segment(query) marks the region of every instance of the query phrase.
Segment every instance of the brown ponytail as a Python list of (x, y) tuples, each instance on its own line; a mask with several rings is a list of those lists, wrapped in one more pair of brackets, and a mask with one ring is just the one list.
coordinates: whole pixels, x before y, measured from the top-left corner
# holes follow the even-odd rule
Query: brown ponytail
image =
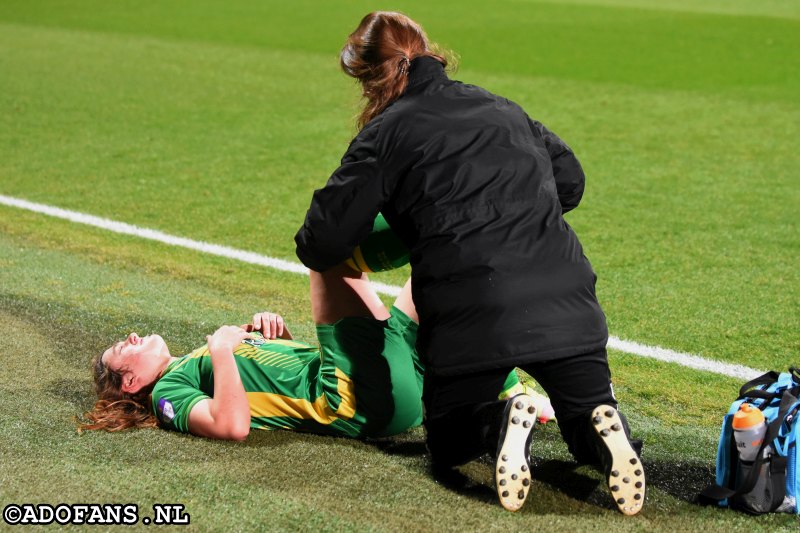
[(78, 422), (78, 431), (89, 430), (121, 431), (126, 429), (158, 427), (158, 422), (152, 410), (152, 405), (150, 396), (155, 383), (133, 394), (126, 393), (121, 390), (122, 382), (122, 376), (108, 368), (102, 361), (102, 353), (92, 359), (92, 368), (96, 391), (98, 399), (92, 410), (83, 415), (90, 422)]
[(341, 66), (345, 73), (357, 79), (362, 84), (362, 94), (367, 101), (363, 110), (357, 120), (357, 124), (360, 129), (401, 95), (407, 86), (408, 80), (407, 76), (411, 60), (420, 56), (431, 56), (447, 67), (448, 61), (435, 44), (429, 42), (424, 30), (415, 22), (405, 15), (395, 12), (375, 11), (364, 17), (358, 27), (349, 37), (341, 52), (340, 59)]

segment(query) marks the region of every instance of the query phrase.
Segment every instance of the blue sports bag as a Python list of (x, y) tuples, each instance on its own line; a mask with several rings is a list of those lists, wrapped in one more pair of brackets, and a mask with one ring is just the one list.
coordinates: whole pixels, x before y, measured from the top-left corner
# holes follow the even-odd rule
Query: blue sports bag
[[(797, 447), (800, 434), (800, 370), (791, 367), (787, 373), (769, 372), (745, 384), (723, 420), (716, 461), (716, 484), (708, 487), (700, 493), (700, 502), (740, 510), (752, 514), (761, 514), (771, 512), (787, 512), (799, 514), (798, 499), (800, 492), (800, 481), (798, 477), (800, 466)], [(767, 426), (765, 437), (753, 462), (740, 461), (732, 426), (733, 416), (744, 402), (757, 407), (763, 412)]]

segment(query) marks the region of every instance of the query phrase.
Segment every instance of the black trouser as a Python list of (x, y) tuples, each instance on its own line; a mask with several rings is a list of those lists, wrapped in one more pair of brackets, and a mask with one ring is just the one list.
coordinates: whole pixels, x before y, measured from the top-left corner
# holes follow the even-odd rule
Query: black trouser
[[(453, 466), (465, 463), (487, 452), (495, 454), (505, 402), (496, 399), (511, 368), (500, 368), (478, 373), (453, 376), (436, 376), (426, 372), (423, 399), (426, 411), (427, 444), (435, 466)], [(618, 406), (612, 391), (606, 349), (597, 352), (561, 359), (520, 366), (540, 384), (551, 400), (562, 436), (570, 451), (579, 463), (598, 464), (600, 460), (589, 420), (593, 409), (600, 404)]]

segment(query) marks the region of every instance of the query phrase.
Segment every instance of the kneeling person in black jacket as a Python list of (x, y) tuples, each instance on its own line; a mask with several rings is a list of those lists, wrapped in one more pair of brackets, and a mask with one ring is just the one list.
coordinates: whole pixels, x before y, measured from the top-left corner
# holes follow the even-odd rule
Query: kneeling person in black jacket
[(449, 79), (444, 70), (447, 63), (414, 21), (398, 13), (374, 12), (364, 18), (341, 52), (343, 70), (360, 81), (367, 102), (358, 124), (362, 128), (324, 188), (316, 191), (304, 224), (296, 236), (298, 258), (313, 270), (324, 271), (350, 257), (357, 245), (366, 238), (379, 211), (410, 252), (413, 297), (420, 319), (417, 349), (426, 367), (424, 394), (428, 446), (435, 469), (448, 469), (490, 451), (495, 457), (496, 487), (501, 504), (509, 510), (519, 510), (527, 495), (531, 481), (529, 447), (536, 414), (531, 398), (524, 394), (501, 403), (491, 393), (515, 366), (529, 372), (549, 394), (564, 438), (577, 461), (603, 465), (616, 506), (625, 514), (638, 514), (644, 502), (644, 471), (612, 392), (606, 350), (608, 336), (605, 317), (595, 295), (596, 276), (576, 236), (562, 215), (578, 205), (584, 190), (584, 174), (574, 154), (564, 142), (512, 102), (480, 88)]

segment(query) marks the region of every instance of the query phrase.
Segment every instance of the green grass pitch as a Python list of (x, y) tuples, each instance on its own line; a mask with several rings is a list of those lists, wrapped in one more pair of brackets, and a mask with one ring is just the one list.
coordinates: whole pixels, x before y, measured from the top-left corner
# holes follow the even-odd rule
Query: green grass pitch
[[(513, 99), (571, 144), (588, 173), (583, 205), (568, 215), (599, 275), (598, 294), (615, 336), (766, 370), (800, 364), (800, 234), (796, 217), (800, 199), (800, 8), (792, 0), (597, 0), (401, 1), (377, 4), (363, 1), (58, 1), (0, 2), (0, 193), (294, 261), (293, 239), (314, 189), (324, 184), (354, 133), (358, 88), (338, 70), (337, 51), (363, 15), (374, 9), (400, 9), (422, 23), (432, 39), (460, 54), (460, 67), (454, 77)], [(279, 432), (255, 432), (243, 443), (216, 442), (160, 431), (77, 435), (71, 419), (93, 404), (88, 362), (92, 355), (131, 330), (162, 333), (174, 354), (186, 353), (222, 323), (238, 323), (260, 309), (282, 312), (302, 340), (313, 341), (305, 278), (77, 225), (8, 207), (0, 207), (0, 503), (135, 502), (147, 513), (153, 503), (183, 503), (196, 530), (457, 531), (797, 531), (796, 516), (753, 517), (693, 505), (693, 495), (711, 480), (719, 422), (740, 384), (733, 379), (611, 351), (616, 394), (637, 435), (644, 439), (649, 490), (643, 514), (629, 519), (612, 510), (597, 472), (573, 464), (553, 424), (535, 432), (533, 493), (520, 513), (503, 512), (490, 490), (491, 465), (477, 461), (464, 469), (468, 487), (453, 491), (431, 480), (421, 429), (376, 443)], [(374, 276), (380, 282), (401, 284), (408, 270)]]

